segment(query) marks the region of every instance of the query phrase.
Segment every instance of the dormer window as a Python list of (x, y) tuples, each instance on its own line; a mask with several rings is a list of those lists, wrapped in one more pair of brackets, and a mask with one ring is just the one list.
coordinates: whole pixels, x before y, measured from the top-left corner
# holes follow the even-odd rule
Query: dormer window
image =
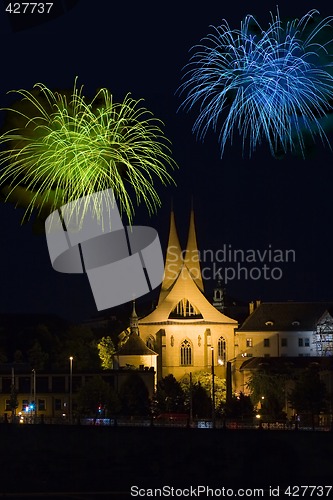
[(274, 322), (270, 320), (268, 321), (266, 321), (265, 324), (267, 326), (273, 326), (274, 324)]
[(185, 318), (187, 319), (191, 318), (195, 319), (202, 318), (202, 316), (199, 310), (186, 299), (185, 298), (180, 301), (172, 311), (169, 316), (169, 319)]
[(293, 321), (292, 324), (292, 326), (300, 326), (300, 322), (298, 321)]

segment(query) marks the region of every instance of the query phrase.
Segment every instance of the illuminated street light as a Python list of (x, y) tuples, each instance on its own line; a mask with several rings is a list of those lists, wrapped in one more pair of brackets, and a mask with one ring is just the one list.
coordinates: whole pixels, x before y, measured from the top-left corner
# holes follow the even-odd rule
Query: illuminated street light
[(212, 377), (212, 425), (214, 429), (215, 427), (215, 382), (214, 359), (214, 349), (215, 348), (211, 347), (212, 359), (211, 367)]
[(72, 385), (72, 381), (73, 363), (73, 358), (72, 355), (69, 359), (70, 363), (70, 384), (69, 403), (69, 423), (72, 424)]

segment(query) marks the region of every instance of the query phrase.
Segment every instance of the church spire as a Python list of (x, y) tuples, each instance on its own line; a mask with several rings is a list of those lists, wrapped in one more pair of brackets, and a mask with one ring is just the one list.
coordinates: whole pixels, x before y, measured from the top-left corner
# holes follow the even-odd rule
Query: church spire
[(135, 307), (135, 300), (133, 300), (133, 307), (132, 312), (130, 318), (130, 333), (139, 335), (138, 320), (138, 318)]
[(170, 226), (169, 237), (166, 256), (165, 262), (165, 266), (164, 277), (161, 288), (159, 303), (163, 300), (165, 296), (175, 282), (181, 270), (183, 264), (182, 253), (176, 228), (174, 213), (173, 209), (171, 206)]
[(195, 225), (193, 203), (192, 199), (191, 208), (190, 223), (187, 243), (184, 262), (190, 273), (194, 281), (200, 290), (204, 293), (204, 289), (200, 265), (200, 257), (197, 244)]

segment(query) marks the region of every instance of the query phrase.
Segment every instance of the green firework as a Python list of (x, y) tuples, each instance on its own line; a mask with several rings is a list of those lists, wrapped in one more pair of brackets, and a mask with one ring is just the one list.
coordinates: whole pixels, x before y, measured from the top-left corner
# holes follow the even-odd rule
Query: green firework
[[(161, 203), (153, 182), (158, 179), (165, 185), (173, 181), (168, 169), (177, 166), (171, 157), (170, 145), (161, 128), (163, 124), (142, 106), (142, 100), (133, 100), (128, 93), (122, 103), (115, 103), (109, 90), (102, 88), (89, 103), (82, 92), (84, 87), (77, 88), (76, 81), (72, 92), (53, 92), (41, 83), (37, 83), (32, 91), (22, 90), (14, 91), (22, 97), (13, 108), (6, 108), (8, 120), (7, 130), (0, 137), (0, 143), (6, 147), (0, 154), (0, 185), (6, 201), (15, 201), (26, 208), (23, 219), (30, 218), (35, 208), (41, 216), (47, 214), (63, 205), (85, 196), (112, 188), (121, 213), (126, 214), (131, 224), (134, 212), (133, 197), (138, 205), (143, 201), (152, 214)], [(102, 200), (100, 206), (94, 206), (96, 215), (100, 216)]]

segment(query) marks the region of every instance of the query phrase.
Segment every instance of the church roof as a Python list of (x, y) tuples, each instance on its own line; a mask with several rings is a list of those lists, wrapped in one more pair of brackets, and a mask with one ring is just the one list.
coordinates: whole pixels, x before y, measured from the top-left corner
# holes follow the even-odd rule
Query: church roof
[(136, 334), (132, 332), (126, 342), (119, 350), (116, 354), (118, 356), (141, 355), (153, 355), (157, 356), (156, 352), (146, 346), (145, 342)]
[[(181, 250), (175, 224), (175, 220), (173, 211), (171, 212), (170, 229), (168, 247), (165, 264), (165, 271), (158, 304), (157, 308), (151, 313), (139, 321), (139, 325), (155, 323), (155, 324), (176, 323), (185, 322), (188, 324), (192, 322), (210, 323), (231, 324), (238, 327), (238, 322), (226, 316), (219, 311), (208, 301), (203, 293), (204, 288), (201, 274), (199, 254), (197, 244), (193, 208), (191, 212), (187, 246), (184, 254)], [(188, 300), (188, 307), (193, 309), (192, 313), (185, 317), (179, 316), (176, 319), (173, 313), (178, 304), (182, 304), (183, 309)]]
[(194, 218), (194, 212), (192, 208), (191, 212), (189, 230), (187, 244), (185, 253), (184, 262), (191, 274), (195, 283), (202, 292), (204, 292), (204, 288), (203, 283), (201, 271), (200, 264), (199, 254), (197, 244), (195, 225)]
[(175, 222), (175, 218), (173, 210), (171, 211), (169, 237), (165, 262), (164, 278), (162, 284), (160, 292), (159, 303), (161, 303), (164, 299), (175, 283), (182, 269), (183, 265), (186, 265), (194, 281), (200, 290), (204, 293), (204, 288), (200, 266), (200, 258), (197, 243), (193, 207), (191, 210), (188, 237), (186, 248), (183, 253), (180, 245)]
[(279, 303), (261, 303), (249, 317), (244, 322), (242, 326), (238, 330), (239, 332), (256, 331), (291, 331), (295, 330), (300, 331), (313, 331), (317, 322), (326, 311), (332, 311), (333, 307), (333, 302), (281, 302)]
[(313, 364), (318, 365), (323, 370), (333, 370), (333, 357), (327, 356), (315, 357), (311, 356), (307, 357), (301, 357), (256, 357), (250, 358), (243, 362), (240, 368), (240, 371), (249, 370), (259, 370), (268, 367), (272, 370), (280, 371), (284, 369), (304, 369)]
[(159, 303), (156, 309), (147, 316), (139, 320), (139, 325), (144, 324), (170, 322), (179, 323), (179, 320), (173, 320), (168, 318), (177, 305), (182, 299), (187, 298), (192, 305), (199, 311), (202, 317), (202, 320), (190, 319), (182, 319), (182, 322), (189, 322), (193, 321), (198, 322), (232, 324), (236, 327), (238, 322), (226, 316), (216, 309), (206, 298), (195, 283), (186, 265), (183, 265), (180, 273), (174, 285), (170, 291), (165, 297), (163, 301)]
[(180, 272), (183, 262), (182, 252), (176, 228), (175, 219), (173, 210), (172, 209), (170, 219), (170, 224), (169, 237), (165, 261), (165, 265), (164, 276), (160, 292), (159, 302), (161, 302), (167, 294), (171, 288)]

